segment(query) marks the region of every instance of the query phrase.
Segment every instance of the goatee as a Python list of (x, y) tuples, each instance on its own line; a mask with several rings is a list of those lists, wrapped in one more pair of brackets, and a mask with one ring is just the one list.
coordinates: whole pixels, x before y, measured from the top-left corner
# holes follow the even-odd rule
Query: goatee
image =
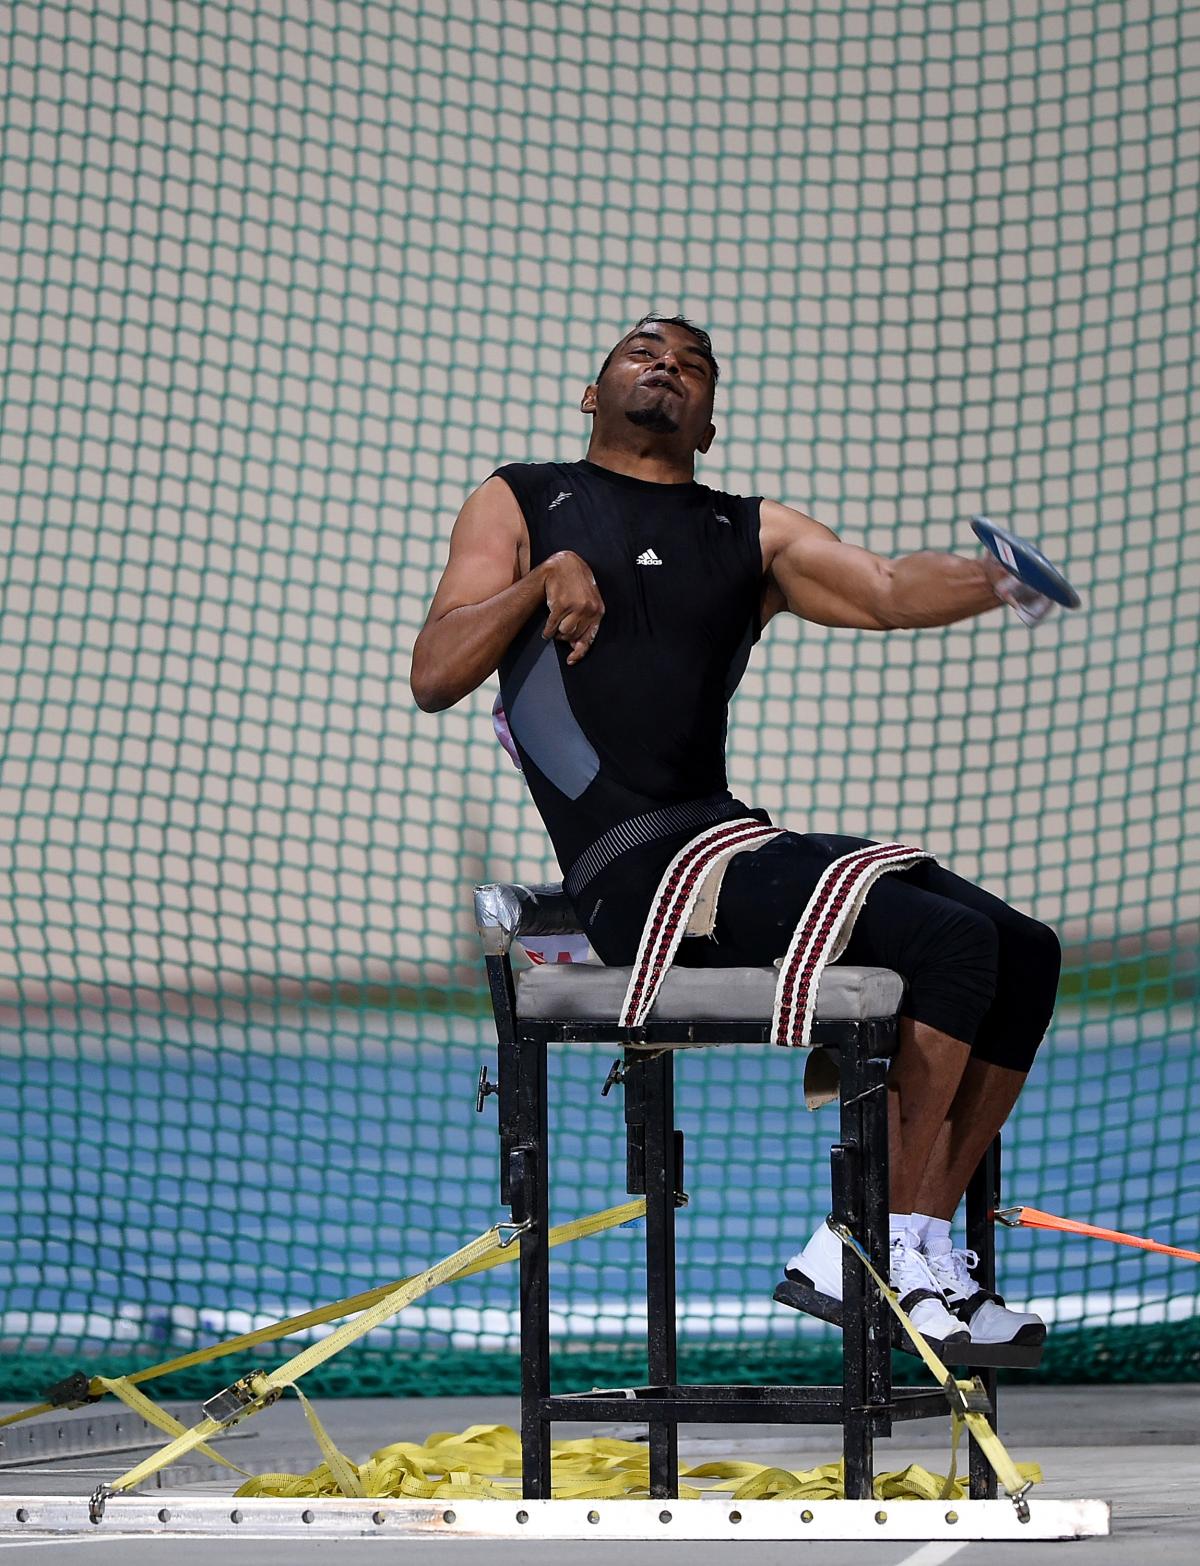
[(672, 433), (678, 430), (679, 424), (661, 405), (625, 411), (627, 420), (639, 427), (658, 433)]

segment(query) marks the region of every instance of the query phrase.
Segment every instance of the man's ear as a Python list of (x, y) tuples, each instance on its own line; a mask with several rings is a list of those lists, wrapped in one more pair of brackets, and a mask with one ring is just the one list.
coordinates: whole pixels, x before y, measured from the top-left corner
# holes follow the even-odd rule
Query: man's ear
[(702, 454), (707, 452), (711, 446), (716, 435), (716, 428), (714, 424), (710, 423), (702, 435), (697, 443), (697, 450)]
[(594, 414), (597, 410), (597, 403), (598, 389), (595, 384), (589, 384), (584, 391), (580, 406), (580, 412)]

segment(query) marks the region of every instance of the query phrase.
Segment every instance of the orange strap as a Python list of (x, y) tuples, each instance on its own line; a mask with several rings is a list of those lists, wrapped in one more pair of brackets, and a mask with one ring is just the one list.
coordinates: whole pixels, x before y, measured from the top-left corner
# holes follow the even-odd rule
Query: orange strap
[(994, 1215), (1001, 1221), (1013, 1226), (1020, 1226), (1078, 1234), (1155, 1252), (1200, 1262), (1200, 1252), (1167, 1245), (1152, 1239), (1127, 1234), (1119, 1231), (1066, 1219), (1031, 1207), (1024, 1206), (1017, 1208), (1000, 1210)]

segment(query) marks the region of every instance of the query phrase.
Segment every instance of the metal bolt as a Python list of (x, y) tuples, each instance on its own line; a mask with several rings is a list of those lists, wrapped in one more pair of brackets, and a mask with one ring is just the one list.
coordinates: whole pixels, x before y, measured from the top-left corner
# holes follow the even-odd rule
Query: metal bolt
[(385, 1514), (381, 1511), (377, 1511), (373, 1514), (372, 1519), (373, 1523), (378, 1526), (382, 1526), (386, 1520)]
[(599, 1512), (592, 1510), (587, 1515), (587, 1519), (590, 1524), (597, 1524), (600, 1519)]
[(301, 1513), (301, 1521), (305, 1524), (311, 1524), (315, 1519), (315, 1514), (310, 1510), (307, 1509)]
[(958, 1522), (959, 1518), (958, 1513), (952, 1510), (946, 1513), (945, 1519), (947, 1523), (954, 1524)]
[(659, 1513), (659, 1521), (664, 1524), (670, 1523), (672, 1519), (672, 1513), (668, 1510), (664, 1510)]
[(163, 1508), (158, 1511), (157, 1516), (160, 1523), (169, 1523), (171, 1515), (169, 1509)]
[(21, 1523), (29, 1521), (29, 1514), (27, 1509), (22, 1507), (17, 1509), (16, 1514), (16, 1520)]
[(881, 1525), (887, 1523), (887, 1512), (882, 1510), (875, 1513), (875, 1519), (876, 1523)]
[(742, 1519), (742, 1514), (738, 1511), (734, 1510), (729, 1515), (729, 1521), (734, 1524), (738, 1524)]
[(526, 1511), (522, 1510), (517, 1512), (516, 1517), (517, 1524), (526, 1524), (529, 1519), (529, 1515)]
[(813, 1512), (806, 1510), (801, 1513), (801, 1521), (806, 1524), (813, 1522)]
[(235, 1524), (240, 1524), (243, 1519), (243, 1515), (241, 1511), (236, 1509), (231, 1512), (230, 1517), (231, 1522)]
[(449, 1524), (453, 1524), (456, 1520), (456, 1513), (452, 1510), (448, 1510), (443, 1513), (443, 1521)]

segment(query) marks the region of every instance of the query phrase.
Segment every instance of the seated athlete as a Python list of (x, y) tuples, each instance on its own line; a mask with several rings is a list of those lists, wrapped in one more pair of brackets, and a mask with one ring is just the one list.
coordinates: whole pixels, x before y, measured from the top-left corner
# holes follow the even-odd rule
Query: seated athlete
[[(608, 964), (631, 964), (660, 877), (681, 846), (712, 824), (753, 814), (726, 786), (726, 707), (766, 622), (785, 610), (822, 625), (879, 631), (950, 624), (1015, 602), (1032, 619), (1041, 609), (997, 562), (926, 551), (890, 560), (848, 544), (807, 515), (775, 501), (717, 492), (694, 481), (694, 457), (711, 447), (718, 369), (707, 333), (679, 317), (648, 316), (615, 346), (581, 400), (593, 427), (585, 461), (502, 466), (467, 499), (453, 529), (448, 563), (415, 646), (411, 680), (418, 706), (431, 713), (452, 706), (498, 669), (508, 729), (564, 873), (564, 886), (597, 953)], [(953, 1246), (950, 1224), (974, 1168), (1013, 1107), (1052, 1015), (1061, 960), (1054, 932), (930, 861), (878, 881), (869, 892), (842, 960), (893, 969), (905, 978), (898, 1051), (889, 1074), (891, 1280), (929, 1340), (961, 1358), (969, 1345), (1023, 1346), (1037, 1354), (1045, 1324), (983, 1292), (969, 1270), (975, 1258)], [(683, 940), (677, 962), (693, 966), (769, 965), (782, 954), (824, 868), (863, 839), (790, 832), (732, 861), (724, 877), (714, 938)], [(840, 1320), (841, 1248), (824, 1224), (785, 1267), (801, 1309)]]

